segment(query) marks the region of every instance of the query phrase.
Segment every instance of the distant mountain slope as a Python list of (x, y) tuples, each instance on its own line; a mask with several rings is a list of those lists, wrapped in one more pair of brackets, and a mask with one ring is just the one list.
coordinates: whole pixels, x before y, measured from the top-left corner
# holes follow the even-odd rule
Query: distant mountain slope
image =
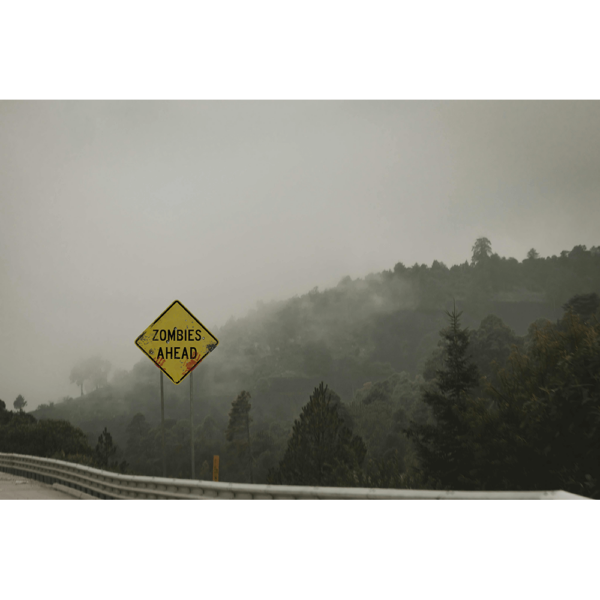
[[(241, 389), (250, 390), (257, 419), (293, 420), (316, 384), (322, 379), (348, 403), (366, 382), (382, 381), (395, 373), (405, 372), (413, 376), (424, 371), (439, 338), (438, 333), (445, 324), (444, 312), (454, 301), (463, 314), (463, 323), (475, 329), (488, 314), (494, 314), (519, 335), (524, 335), (530, 323), (540, 318), (554, 320), (562, 314), (561, 305), (576, 294), (600, 292), (600, 248), (577, 247), (550, 258), (528, 258), (522, 261), (491, 254), (450, 268), (435, 260), (431, 267), (416, 264), (409, 269), (399, 262), (393, 269), (354, 280), (347, 276), (334, 288), (321, 291), (315, 288), (306, 294), (279, 302), (261, 303), (244, 318), (232, 319), (215, 332), (220, 341), (218, 349), (194, 372), (194, 385), (200, 419), (210, 415), (223, 421), (231, 401)], [(128, 373), (123, 373), (108, 386), (86, 396), (52, 406), (44, 405), (34, 412), (36, 417), (66, 418), (94, 435), (111, 422), (116, 440), (124, 439), (126, 423), (136, 412), (143, 412), (151, 422), (159, 419), (158, 370), (145, 357)], [(187, 418), (189, 407), (187, 386), (175, 386), (167, 381), (165, 385), (168, 418)]]

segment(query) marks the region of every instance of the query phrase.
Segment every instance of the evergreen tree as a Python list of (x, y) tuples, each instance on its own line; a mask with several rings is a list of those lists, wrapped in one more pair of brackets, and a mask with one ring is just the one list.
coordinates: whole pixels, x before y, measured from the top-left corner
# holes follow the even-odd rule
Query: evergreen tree
[(116, 454), (116, 448), (113, 443), (112, 437), (105, 426), (103, 433), (99, 436), (95, 451), (95, 456), (99, 465), (104, 468), (109, 467), (111, 458)]
[(366, 448), (362, 439), (348, 428), (343, 417), (340, 413), (340, 405), (336, 400), (336, 395), (322, 382), (314, 391), (308, 403), (303, 407), (300, 417), (294, 423), (292, 435), (283, 458), (276, 470), (270, 470), (268, 477), (269, 483), (295, 485), (328, 486), (348, 486), (357, 485), (360, 480), (360, 469), (366, 454)]
[(127, 456), (133, 468), (143, 473), (150, 472), (159, 468), (159, 464), (161, 460), (157, 446), (154, 442), (151, 432), (151, 427), (147, 422), (145, 416), (141, 413), (137, 413), (133, 417), (126, 429), (127, 438), (126, 449)]
[(472, 248), (472, 262), (476, 264), (490, 257), (492, 253), (491, 243), (489, 239), (485, 237), (477, 239), (474, 244)]
[(429, 480), (432, 486), (459, 489), (471, 487), (468, 476), (471, 469), (471, 462), (473, 450), (470, 440), (472, 410), (474, 406), (467, 393), (478, 385), (478, 368), (471, 363), (467, 354), (469, 343), (469, 331), (459, 325), (461, 313), (457, 313), (455, 306), (452, 312), (448, 312), (449, 326), (440, 333), (443, 343), (444, 368), (436, 370), (435, 388), (426, 389), (423, 394), (423, 401), (431, 410), (435, 423), (418, 424), (413, 421), (406, 433), (413, 440), (421, 468), (424, 481)]
[(244, 452), (243, 448), (245, 445), (245, 453), (247, 454), (249, 466), (251, 483), (254, 483), (253, 468), (253, 462), (249, 427), (252, 420), (250, 416), (251, 405), (249, 401), (250, 397), (250, 392), (242, 391), (237, 398), (232, 404), (229, 414), (229, 423), (225, 434), (228, 441), (236, 444), (240, 452)]
[(560, 489), (600, 499), (600, 323), (595, 317), (586, 322), (570, 310), (557, 326), (548, 321), (543, 325), (532, 327), (532, 340), (525, 352), (515, 351), (506, 370), (501, 373), (500, 385), (491, 391), (497, 408), (485, 438), (488, 488), (529, 490)]
[(589, 293), (587, 294), (578, 294), (569, 299), (570, 300), (561, 307), (567, 312), (571, 311), (585, 321), (589, 320), (600, 308), (600, 298), (597, 293)]

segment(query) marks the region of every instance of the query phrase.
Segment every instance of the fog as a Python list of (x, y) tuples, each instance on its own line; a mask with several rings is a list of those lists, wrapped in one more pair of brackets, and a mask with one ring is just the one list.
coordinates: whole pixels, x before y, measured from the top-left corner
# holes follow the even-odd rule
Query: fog
[[(0, 396), (10, 408), (18, 393), (24, 396), (30, 408), (80, 392), (68, 377), (77, 360), (98, 354), (111, 362), (114, 370), (130, 368), (144, 358), (133, 341), (176, 298), (212, 331), (255, 308), (258, 301), (271, 302), (335, 286), (347, 275), (354, 279), (394, 267), (399, 260), (406, 265), (444, 261), (448, 266), (469, 260), (474, 239), (488, 236), (495, 252), (522, 260), (532, 246), (544, 257), (580, 244), (597, 245), (600, 220), (600, 103), (592, 102), (0, 102)], [(317, 326), (314, 336), (327, 335), (323, 326)]]

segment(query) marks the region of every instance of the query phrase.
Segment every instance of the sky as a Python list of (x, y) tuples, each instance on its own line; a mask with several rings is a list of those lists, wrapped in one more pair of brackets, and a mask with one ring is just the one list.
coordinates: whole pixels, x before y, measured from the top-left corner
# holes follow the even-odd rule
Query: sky
[(346, 275), (356, 278), (404, 264), (444, 262), (449, 266), (470, 259), (473, 242), (481, 235), (490, 238), (494, 252), (522, 260), (532, 246), (545, 257), (580, 244), (600, 246), (600, 102), (485, 101), (1, 101), (0, 114), (0, 396), (10, 408), (18, 393), (25, 397), (29, 408), (79, 392), (68, 378), (76, 361), (97, 354), (109, 360), (115, 369), (129, 369), (143, 357), (133, 341), (175, 298), (182, 302), (211, 330), (247, 313), (259, 301), (279, 300), (334, 286)]

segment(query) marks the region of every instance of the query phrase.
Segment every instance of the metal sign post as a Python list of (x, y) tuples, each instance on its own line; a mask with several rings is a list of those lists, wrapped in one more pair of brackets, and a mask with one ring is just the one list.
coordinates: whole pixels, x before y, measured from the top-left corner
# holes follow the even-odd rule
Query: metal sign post
[(136, 339), (135, 344), (161, 371), (160, 385), (161, 395), (162, 459), (163, 477), (166, 477), (166, 458), (164, 412), (164, 382), (163, 374), (166, 374), (173, 383), (178, 384), (190, 374), (190, 415), (191, 437), (191, 467), (192, 479), (195, 479), (194, 434), (193, 417), (193, 382), (191, 373), (204, 358), (216, 348), (218, 341), (198, 319), (180, 302), (176, 300)]
[(192, 479), (195, 479), (195, 468), (194, 445), (194, 435), (193, 412), (193, 373), (190, 373), (190, 415), (191, 437), (191, 475)]
[(166, 461), (165, 438), (165, 434), (164, 411), (164, 394), (163, 373), (161, 370), (160, 377), (161, 406), (161, 419), (162, 457), (162, 467), (163, 477), (166, 477)]

